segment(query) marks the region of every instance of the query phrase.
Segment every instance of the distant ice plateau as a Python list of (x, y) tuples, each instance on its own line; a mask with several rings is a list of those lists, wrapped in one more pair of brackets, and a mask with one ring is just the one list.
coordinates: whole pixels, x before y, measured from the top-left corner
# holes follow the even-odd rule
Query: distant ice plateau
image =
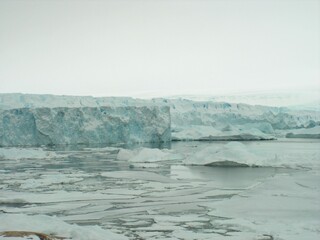
[(65, 144), (118, 143), (153, 142), (187, 141), (196, 140), (204, 141), (227, 140), (271, 140), (277, 137), (292, 137), (319, 138), (318, 129), (320, 125), (320, 112), (312, 110), (300, 110), (289, 108), (209, 101), (198, 101), (183, 99), (171, 99), (157, 98), (148, 100), (123, 97), (101, 97), (97, 98), (89, 96), (67, 96), (24, 94), (0, 94), (0, 146), (47, 145)]

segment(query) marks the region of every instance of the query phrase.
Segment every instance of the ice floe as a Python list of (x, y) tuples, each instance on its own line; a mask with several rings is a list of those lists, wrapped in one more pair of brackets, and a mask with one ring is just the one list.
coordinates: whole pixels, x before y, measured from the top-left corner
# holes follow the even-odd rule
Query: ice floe
[[(128, 238), (119, 234), (114, 233), (109, 230), (103, 229), (97, 226), (80, 226), (72, 224), (69, 224), (63, 221), (56, 217), (51, 217), (43, 215), (32, 215), (32, 216), (21, 214), (0, 214), (0, 231), (34, 231), (43, 233), (47, 234), (51, 234), (68, 239), (79, 240), (103, 240), (107, 239), (118, 240), (127, 240)], [(0, 239), (12, 240), (12, 238), (0, 237)], [(28, 236), (21, 239), (30, 239)]]
[(319, 238), (320, 224), (319, 216), (320, 212), (320, 206), (318, 200), (320, 196), (319, 179), (319, 174), (310, 173), (310, 175), (300, 174), (293, 176), (286, 174), (277, 176), (268, 180), (256, 187), (242, 193), (227, 200), (212, 204), (213, 209), (209, 214), (218, 218), (211, 223), (227, 231), (230, 236), (238, 237), (245, 236), (250, 233), (266, 237), (261, 239), (290, 239), (294, 240), (305, 239), (311, 240)]
[[(245, 144), (238, 142), (230, 142), (221, 146), (220, 144), (211, 144), (189, 156), (184, 162), (186, 165), (197, 165), (229, 167), (242, 167), (246, 166), (261, 167), (280, 167), (303, 168), (313, 167), (320, 168), (320, 150), (315, 150), (316, 148), (311, 151), (301, 151), (298, 149), (282, 148), (277, 147), (276, 142), (270, 146), (276, 146), (272, 151), (265, 147), (263, 148), (257, 143)], [(318, 145), (315, 141), (314, 146)], [(282, 144), (286, 146), (286, 143)]]
[(120, 149), (117, 155), (117, 159), (127, 161), (133, 164), (133, 166), (146, 168), (151, 167), (155, 168), (159, 166), (158, 163), (163, 162), (169, 161), (180, 160), (184, 159), (184, 155), (183, 154), (179, 154), (171, 150), (166, 149), (148, 148), (141, 148), (132, 150), (124, 149)]
[(21, 159), (45, 159), (62, 157), (63, 156), (59, 155), (52, 151), (47, 151), (42, 148), (18, 148), (14, 147), (10, 148), (1, 148), (0, 146), (0, 159), (16, 159), (14, 160)]
[(255, 166), (260, 164), (263, 159), (255, 154), (249, 151), (245, 145), (239, 142), (231, 142), (221, 146), (223, 147), (214, 145), (206, 147), (188, 158), (185, 163), (196, 165), (217, 166), (231, 166), (235, 167), (240, 166)]

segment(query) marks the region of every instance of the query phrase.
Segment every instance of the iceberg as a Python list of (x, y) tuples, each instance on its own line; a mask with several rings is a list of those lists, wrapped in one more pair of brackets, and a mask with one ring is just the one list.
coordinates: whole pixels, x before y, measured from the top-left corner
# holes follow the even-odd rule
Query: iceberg
[(259, 129), (253, 128), (242, 127), (238, 128), (232, 127), (225, 128), (221, 130), (215, 128), (211, 126), (201, 126), (192, 125), (192, 126), (184, 128), (183, 127), (181, 131), (177, 130), (172, 133), (172, 141), (188, 141), (192, 140), (203, 141), (229, 141), (234, 140), (232, 141), (251, 140), (273, 140), (276, 138), (272, 135), (263, 133)]
[(180, 160), (184, 158), (185, 157), (180, 154), (174, 153), (173, 151), (165, 149), (162, 150), (158, 149), (144, 148), (140, 148), (142, 149), (134, 150), (120, 149), (118, 153), (117, 158), (119, 160), (128, 160), (129, 162), (136, 163), (148, 163), (166, 161), (176, 160)]
[(222, 167), (241, 167), (254, 166), (258, 165), (262, 161), (260, 157), (253, 153), (243, 144), (239, 142), (230, 142), (220, 147), (215, 145), (211, 145), (197, 152), (189, 157), (186, 162), (192, 165), (200, 165)]
[(116, 158), (117, 160), (126, 162), (130, 163), (130, 168), (159, 168), (162, 164), (166, 164), (168, 162), (173, 161), (177, 162), (177, 160), (182, 160), (186, 157), (182, 154), (177, 153), (174, 151), (166, 149), (150, 148), (126, 149), (120, 148), (120, 149), (117, 154)]
[(320, 126), (316, 126), (316, 127), (304, 129), (296, 129), (288, 131), (287, 135), (286, 133), (286, 138), (307, 138), (320, 139)]
[(284, 139), (273, 143), (271, 142), (264, 144), (257, 142), (244, 143), (240, 142), (229, 142), (225, 144), (218, 143), (220, 144), (211, 143), (204, 147), (190, 154), (184, 161), (184, 165), (193, 165), (217, 167), (271, 167), (280, 168), (303, 169), (308, 168), (319, 169), (320, 150), (318, 148), (318, 141), (308, 143), (312, 148), (306, 150), (302, 147), (297, 146), (293, 148), (290, 142), (285, 142), (288, 141)]

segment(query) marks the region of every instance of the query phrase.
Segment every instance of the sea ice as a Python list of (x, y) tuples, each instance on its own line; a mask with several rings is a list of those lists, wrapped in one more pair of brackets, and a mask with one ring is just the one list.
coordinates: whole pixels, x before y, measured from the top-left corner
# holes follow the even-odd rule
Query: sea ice
[(0, 146), (0, 159), (10, 159), (14, 160), (23, 159), (41, 159), (58, 158), (63, 156), (59, 155), (52, 151), (47, 151), (42, 148), (14, 148), (16, 147), (10, 148), (1, 148)]
[(127, 179), (131, 179), (147, 181), (151, 181), (167, 183), (173, 183), (176, 181), (164, 176), (151, 172), (145, 171), (115, 171), (113, 172), (105, 172), (101, 173), (101, 176), (111, 178)]
[(231, 236), (241, 237), (247, 233), (253, 233), (264, 236), (269, 236), (269, 239), (290, 239), (294, 240), (307, 239), (313, 240), (319, 238), (320, 224), (320, 206), (318, 200), (320, 197), (319, 179), (320, 175), (311, 173), (309, 175), (298, 173), (288, 174), (278, 175), (269, 179), (256, 187), (248, 190), (230, 199), (212, 204), (213, 210), (208, 214), (218, 217), (211, 223), (219, 227), (227, 230), (232, 228), (237, 231), (229, 232)]
[(290, 147), (290, 143), (286, 143), (284, 139), (282, 142), (269, 142), (261, 145), (257, 142), (244, 143), (236, 142), (230, 142), (223, 145), (212, 143), (188, 156), (184, 162), (187, 165), (197, 165), (229, 167), (244, 166), (273, 167), (307, 168), (320, 168), (320, 149), (316, 147), (319, 143), (318, 142), (314, 142), (307, 144), (313, 146), (304, 150), (303, 143), (301, 143), (301, 148), (298, 143), (297, 143), (295, 148)]
[[(127, 240), (128, 238), (119, 234), (114, 233), (109, 230), (103, 229), (97, 226), (80, 226), (72, 224), (69, 224), (63, 221), (56, 217), (51, 217), (43, 215), (32, 215), (32, 216), (21, 214), (0, 214), (0, 231), (28, 231), (39, 232), (47, 234), (53, 234), (60, 237), (64, 237), (68, 239), (81, 240), (103, 240), (107, 239), (118, 240)], [(3, 237), (1, 239), (12, 240), (12, 238), (7, 238)], [(26, 237), (21, 239), (31, 239)]]
[(141, 163), (156, 162), (165, 161), (169, 161), (182, 159), (185, 157), (180, 154), (175, 153), (169, 150), (164, 150), (147, 148), (143, 148), (139, 150), (137, 154), (127, 160), (131, 161), (129, 162), (133, 162), (137, 163), (137, 162)]

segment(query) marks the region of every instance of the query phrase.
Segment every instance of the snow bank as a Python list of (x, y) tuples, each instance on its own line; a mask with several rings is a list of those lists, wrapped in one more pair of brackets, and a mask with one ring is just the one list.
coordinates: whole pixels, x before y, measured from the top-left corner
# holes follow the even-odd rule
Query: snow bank
[[(0, 231), (28, 231), (39, 232), (47, 234), (51, 234), (68, 239), (81, 240), (103, 240), (107, 239), (114, 240), (127, 240), (128, 238), (97, 226), (80, 226), (66, 223), (58, 218), (56, 217), (51, 217), (43, 215), (31, 216), (26, 215), (22, 214), (0, 214)], [(2, 237), (4, 239), (12, 240), (12, 238), (8, 238)], [(31, 238), (25, 237), (24, 239), (29, 239)]]
[(88, 107), (80, 108), (27, 108), (7, 110), (0, 112), (0, 146), (37, 145), (64, 144), (114, 143), (149, 142), (165, 142), (171, 140), (170, 116), (170, 112), (168, 107), (153, 107), (104, 107), (92, 108)]

